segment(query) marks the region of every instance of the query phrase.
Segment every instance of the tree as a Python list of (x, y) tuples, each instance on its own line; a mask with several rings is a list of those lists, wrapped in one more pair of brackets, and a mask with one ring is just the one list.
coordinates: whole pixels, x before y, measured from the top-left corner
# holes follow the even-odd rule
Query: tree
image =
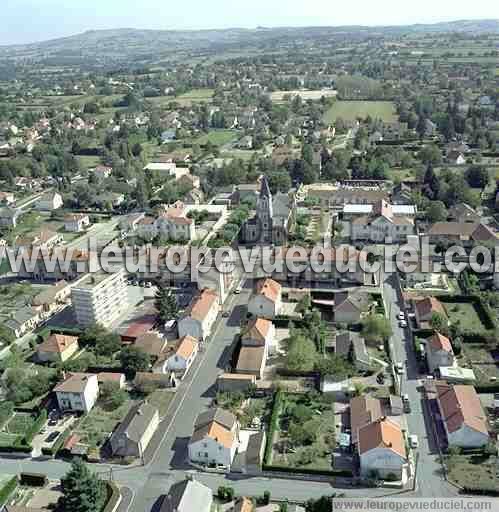
[(392, 335), (392, 331), (390, 323), (388, 319), (381, 315), (377, 314), (370, 314), (364, 321), (362, 327), (362, 333), (366, 341), (377, 342), (387, 340)]
[(478, 188), (482, 189), (486, 188), (489, 183), (489, 174), (486, 168), (482, 166), (475, 165), (468, 168), (465, 173), (465, 178), (469, 185), (474, 188)]
[(113, 382), (105, 382), (99, 386), (100, 400), (106, 409), (111, 410), (115, 410), (119, 408), (127, 399), (128, 395), (124, 389), (120, 389), (119, 385)]
[(62, 496), (59, 503), (60, 509), (75, 512), (96, 512), (101, 511), (104, 505), (106, 498), (105, 484), (95, 473), (91, 472), (81, 459), (76, 459), (72, 464), (70, 470), (61, 481), (62, 491)]
[(287, 366), (290, 370), (305, 371), (311, 371), (314, 367), (315, 362), (317, 358), (317, 352), (316, 347), (313, 341), (299, 334), (289, 340), (287, 356)]
[(431, 317), (430, 324), (431, 327), (437, 331), (442, 333), (446, 332), (448, 327), (448, 323), (447, 319), (443, 314), (438, 312), (434, 312)]
[(174, 320), (178, 319), (179, 315), (179, 311), (176, 299), (174, 294), (170, 288), (161, 285), (156, 293), (155, 300), (155, 306), (158, 311), (158, 315), (161, 321), (165, 323), (170, 320)]
[(428, 206), (426, 214), (428, 220), (432, 223), (443, 221), (447, 218), (447, 211), (445, 205), (442, 201), (431, 201)]
[(150, 365), (150, 358), (148, 354), (136, 347), (130, 346), (131, 347), (126, 347), (121, 350), (119, 357), (121, 365), (126, 374), (131, 378), (135, 377), (136, 372), (146, 370)]

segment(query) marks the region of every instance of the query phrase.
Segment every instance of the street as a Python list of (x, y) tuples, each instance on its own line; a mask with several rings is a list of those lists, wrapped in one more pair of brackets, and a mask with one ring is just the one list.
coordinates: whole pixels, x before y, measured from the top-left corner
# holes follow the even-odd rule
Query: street
[(391, 340), (395, 362), (406, 362), (401, 384), (401, 393), (408, 393), (411, 406), (411, 413), (406, 415), (409, 433), (418, 435), (419, 445), (418, 451), (419, 457), (417, 476), (418, 489), (416, 495), (427, 497), (445, 497), (454, 496), (458, 493), (455, 488), (448, 484), (443, 478), (441, 466), (438, 460), (438, 451), (434, 439), (430, 419), (426, 413), (422, 394), (418, 390), (419, 380), (425, 376), (418, 375), (418, 363), (412, 345), (411, 335), (408, 328), (401, 328), (397, 317), (403, 306), (398, 273), (385, 274), (384, 288), (383, 292), (393, 333)]

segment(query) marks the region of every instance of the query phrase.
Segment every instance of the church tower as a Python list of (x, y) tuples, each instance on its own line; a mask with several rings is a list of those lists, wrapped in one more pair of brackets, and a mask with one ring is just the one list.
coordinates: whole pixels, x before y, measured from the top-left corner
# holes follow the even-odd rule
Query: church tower
[(266, 175), (261, 178), (261, 186), (256, 208), (256, 217), (260, 230), (259, 243), (272, 243), (272, 219), (273, 215), (272, 196)]

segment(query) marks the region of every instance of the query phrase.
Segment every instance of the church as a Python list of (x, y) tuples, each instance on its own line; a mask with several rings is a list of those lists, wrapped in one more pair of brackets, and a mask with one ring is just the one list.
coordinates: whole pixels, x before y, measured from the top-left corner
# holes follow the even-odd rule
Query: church
[(249, 244), (272, 245), (284, 245), (288, 238), (289, 229), (291, 228), (295, 209), (294, 200), (290, 195), (283, 193), (277, 193), (274, 197), (271, 193), (267, 177), (263, 175), (260, 182), (260, 189), (256, 206), (256, 214), (244, 224), (243, 235), (244, 242)]

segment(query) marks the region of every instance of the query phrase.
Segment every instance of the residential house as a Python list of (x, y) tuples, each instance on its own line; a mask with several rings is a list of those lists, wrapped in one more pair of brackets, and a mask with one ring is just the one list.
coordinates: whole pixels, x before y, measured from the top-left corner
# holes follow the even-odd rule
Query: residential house
[(415, 317), (418, 328), (424, 328), (429, 327), (433, 314), (437, 313), (447, 319), (449, 318), (443, 305), (437, 298), (433, 297), (427, 297), (422, 299), (416, 300), (414, 302)]
[(381, 403), (379, 399), (365, 395), (363, 396), (357, 396), (350, 399), (350, 416), (351, 440), (353, 445), (357, 445), (359, 429), (363, 427), (379, 420), (382, 416), (382, 410)]
[(133, 343), (135, 347), (146, 353), (154, 360), (158, 359), (167, 349), (167, 340), (155, 332), (146, 332), (141, 334), (135, 339)]
[(437, 332), (427, 340), (426, 347), (426, 351), (428, 367), (432, 373), (437, 369), (441, 367), (449, 367), (454, 366), (457, 364), (450, 339)]
[(15, 198), (14, 193), (10, 192), (8, 192), (0, 191), (0, 203), (5, 205), (9, 205), (15, 202)]
[(204, 288), (198, 296), (194, 298), (182, 317), (178, 322), (178, 331), (181, 338), (185, 336), (190, 336), (201, 341), (206, 340), (210, 335), (214, 323), (218, 315), (220, 307), (218, 294), (213, 290)]
[(70, 358), (79, 350), (78, 337), (59, 334), (52, 334), (43, 342), (37, 346), (36, 351), (38, 360), (42, 362), (62, 363)]
[(238, 447), (239, 433), (239, 426), (236, 417), (231, 413), (222, 409), (212, 409), (198, 415), (194, 427), (194, 431), (189, 441), (188, 448), (189, 460), (195, 463), (220, 465), (230, 468)]
[[(396, 215), (394, 212), (395, 207), (383, 200), (373, 206), (372, 213), (352, 219), (350, 223), (350, 236), (353, 241), (362, 240), (377, 242), (383, 242), (388, 239), (394, 242), (401, 242), (406, 240), (408, 236), (414, 233), (414, 220), (408, 215)], [(408, 206), (400, 205), (396, 208), (408, 208)]]
[(244, 149), (251, 150), (253, 147), (253, 137), (249, 135), (242, 138), (241, 138), (237, 145), (240, 149)]
[(126, 457), (142, 457), (159, 425), (160, 418), (158, 410), (154, 407), (146, 402), (141, 402), (132, 406), (123, 420), (112, 434), (109, 441), (113, 456)]
[(64, 217), (64, 222), (65, 230), (69, 232), (74, 232), (78, 233), (84, 231), (86, 227), (90, 226), (90, 219), (88, 215), (84, 214), (71, 214)]
[(280, 284), (272, 279), (267, 278), (257, 282), (255, 292), (250, 299), (248, 305), (248, 312), (257, 317), (261, 317), (267, 319), (273, 319), (278, 316), (282, 305), (282, 288)]
[(391, 198), (392, 205), (411, 205), (414, 203), (413, 199), (413, 195), (414, 187), (409, 184), (409, 183), (402, 181), (394, 187)]
[(43, 194), (37, 202), (36, 205), (36, 209), (44, 211), (52, 211), (61, 208), (63, 205), (63, 199), (60, 193), (52, 191), (50, 191)]
[(124, 389), (126, 381), (124, 373), (112, 372), (101, 372), (97, 374), (99, 387), (100, 387), (104, 384), (111, 384), (118, 389)]
[(107, 166), (99, 165), (101, 166), (98, 166), (93, 169), (93, 173), (97, 180), (101, 181), (111, 176), (112, 172), (113, 169), (111, 167)]
[(70, 302), (70, 297), (71, 289), (66, 281), (62, 280), (44, 290), (35, 296), (32, 300), (32, 305), (34, 308), (39, 310), (41, 318), (48, 318), (58, 311), (65, 308)]
[(476, 224), (480, 222), (481, 218), (479, 214), (472, 207), (465, 203), (458, 203), (450, 208), (448, 211), (448, 220), (453, 222), (462, 223), (474, 223)]
[(436, 222), (430, 228), (428, 232), (429, 240), (429, 244), (444, 244), (442, 245), (458, 244), (467, 248), (471, 247), (476, 243), (480, 243), (487, 242), (496, 243), (498, 237), (489, 227), (479, 222)]
[(378, 185), (352, 186), (340, 185), (328, 183), (319, 183), (302, 186), (297, 193), (298, 200), (314, 199), (318, 201), (318, 206), (329, 208), (343, 208), (344, 205), (351, 204), (357, 205), (364, 204), (374, 205), (382, 200), (389, 201), (389, 194)]
[(344, 357), (348, 360), (352, 362), (359, 371), (366, 371), (370, 369), (371, 365), (370, 357), (364, 338), (355, 333), (349, 331), (344, 333), (336, 335), (335, 342), (335, 353), (340, 356)]
[(182, 378), (188, 371), (197, 356), (198, 350), (198, 343), (197, 339), (190, 336), (182, 336), (171, 350), (166, 350), (159, 358), (153, 367), (153, 372), (166, 374), (172, 372)]
[(168, 493), (164, 498), (159, 512), (211, 512), (213, 501), (213, 494), (211, 489), (191, 478), (175, 483), (171, 487)]
[(360, 472), (363, 477), (369, 477), (373, 473), (382, 479), (395, 479), (404, 482), (407, 480), (409, 467), (404, 437), (400, 425), (386, 418), (381, 418), (358, 429), (358, 450), (360, 462)]
[(29, 306), (25, 306), (12, 312), (7, 316), (0, 318), (5, 328), (7, 328), (16, 338), (20, 338), (25, 334), (35, 329), (40, 324), (40, 313), (36, 308)]
[(92, 409), (96, 402), (99, 394), (98, 378), (96, 374), (76, 373), (71, 373), (60, 383), (54, 389), (60, 411), (67, 411), (88, 413)]
[(452, 150), (447, 153), (446, 158), (448, 163), (454, 165), (462, 165), (466, 164), (466, 159), (465, 155), (461, 152), (456, 150)]
[(0, 227), (4, 227), (13, 228), (17, 226), (18, 219), (21, 215), (22, 211), (18, 209), (6, 206), (6, 207), (0, 208)]
[(27, 249), (35, 247), (38, 247), (42, 249), (51, 249), (61, 243), (63, 239), (63, 235), (59, 233), (47, 229), (43, 229), (37, 233), (30, 236), (16, 238), (15, 245), (17, 249), (22, 248)]
[(243, 346), (262, 346), (266, 347), (266, 352), (270, 352), (273, 345), (275, 334), (275, 328), (272, 321), (263, 318), (253, 317), (248, 323), (241, 336), (241, 342)]
[(355, 324), (360, 322), (367, 312), (370, 310), (371, 304), (368, 294), (358, 291), (341, 291), (334, 294), (334, 321), (337, 323)]
[(245, 392), (253, 386), (256, 385), (256, 377), (253, 375), (230, 373), (223, 373), (217, 377), (217, 390), (221, 392)]
[(381, 127), (382, 133), (384, 139), (392, 139), (390, 140), (398, 139), (402, 139), (405, 135), (408, 130), (408, 124), (404, 122), (392, 121), (394, 122), (383, 122)]
[(246, 374), (255, 376), (258, 379), (262, 379), (265, 367), (267, 351), (265, 346), (247, 346), (243, 345), (240, 349), (235, 372), (239, 374)]
[(442, 382), (436, 382), (437, 399), (441, 416), (445, 429), (449, 446), (457, 446), (463, 448), (478, 448), (486, 445), (490, 439), (486, 415), (481, 404), (480, 399), (473, 386), (465, 385), (452, 385)]

